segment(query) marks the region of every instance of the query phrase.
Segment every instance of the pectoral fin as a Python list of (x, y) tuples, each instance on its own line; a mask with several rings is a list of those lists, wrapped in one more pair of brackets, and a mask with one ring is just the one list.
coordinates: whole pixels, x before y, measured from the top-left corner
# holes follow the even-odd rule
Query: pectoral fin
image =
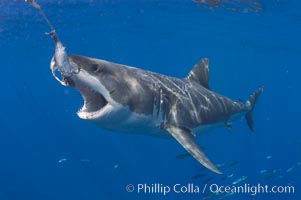
[(198, 161), (204, 166), (214, 172), (220, 174), (222, 174), (211, 162), (203, 152), (201, 148), (199, 146), (195, 141), (193, 134), (191, 134), (190, 130), (189, 130), (185, 128), (181, 128), (173, 126), (169, 126), (165, 129), (185, 148), (185, 150), (188, 152)]

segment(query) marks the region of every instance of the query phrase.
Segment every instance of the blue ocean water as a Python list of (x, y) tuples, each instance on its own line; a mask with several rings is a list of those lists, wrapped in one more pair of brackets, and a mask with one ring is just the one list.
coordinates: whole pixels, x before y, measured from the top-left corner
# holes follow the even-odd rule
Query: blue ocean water
[[(29, 5), (20, 0), (0, 0), (0, 36), (1, 80), (0, 175), (0, 200), (30, 199), (35, 200), (87, 199), (91, 200), (110, 199), (255, 199), (301, 199), (301, 139), (299, 126), (301, 109), (300, 104), (301, 92), (300, 88), (301, 22), (300, 0), (282, 0), (262, 1), (265, 10), (259, 13), (249, 12), (234, 12), (221, 8), (213, 10), (200, 8), (195, 2), (188, 0), (111, 0), (92, 0), (38, 1), (53, 24), (69, 53), (99, 58), (141, 68), (176, 77), (184, 77), (199, 59), (207, 56), (210, 60), (210, 85), (213, 90), (235, 99), (246, 100), (251, 93), (261, 85), (265, 85), (265, 91), (261, 96), (254, 112), (255, 132), (251, 134), (244, 119), (234, 122), (232, 129), (220, 128), (197, 138), (198, 143), (204, 148), (207, 155), (214, 163), (219, 165), (223, 175), (215, 175), (190, 157), (178, 160), (177, 155), (186, 153), (176, 141), (140, 135), (133, 135), (108, 131), (78, 118), (76, 114), (83, 102), (79, 93), (71, 88), (61, 86), (53, 77), (49, 68), (50, 60), (54, 51), (53, 40), (45, 34), (49, 29), (37, 11)], [(278, 186), (294, 186), (294, 193), (244, 194), (229, 195), (222, 193), (214, 195), (208, 190), (202, 194), (203, 185), (217, 184), (223, 186), (233, 186), (234, 181), (246, 176), (239, 184)], [(181, 193), (171, 192), (167, 194), (137, 191), (138, 184), (170, 186), (193, 184), (200, 187), (200, 193)], [(125, 187), (132, 183), (136, 190), (128, 193)]]

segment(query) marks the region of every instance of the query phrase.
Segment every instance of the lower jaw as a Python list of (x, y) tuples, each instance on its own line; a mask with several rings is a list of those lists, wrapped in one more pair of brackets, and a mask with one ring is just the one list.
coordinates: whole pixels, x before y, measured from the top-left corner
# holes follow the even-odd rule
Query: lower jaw
[(77, 112), (78, 117), (85, 120), (94, 120), (99, 119), (103, 117), (107, 114), (111, 112), (113, 110), (113, 106), (109, 104), (107, 104), (99, 110), (91, 112), (89, 112), (81, 111)]
[(80, 111), (78, 112), (77, 113), (78, 117), (82, 119), (92, 119), (97, 115), (99, 111), (90, 112)]

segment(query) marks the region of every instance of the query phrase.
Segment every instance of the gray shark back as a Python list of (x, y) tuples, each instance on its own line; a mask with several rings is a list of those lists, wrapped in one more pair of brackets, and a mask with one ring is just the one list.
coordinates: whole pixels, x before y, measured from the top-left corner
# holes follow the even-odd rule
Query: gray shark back
[(180, 79), (159, 74), (135, 68), (126, 68), (123, 66), (119, 66), (124, 70), (119, 70), (120, 78), (122, 77), (124, 81), (121, 93), (111, 94), (120, 103), (129, 106), (130, 110), (137, 113), (148, 115), (154, 115), (160, 118), (160, 113), (162, 113), (166, 123), (175, 123), (180, 126), (184, 126), (190, 128), (194, 128), (201, 125), (212, 124), (230, 119), (233, 114), (248, 111), (248, 107), (240, 101), (235, 101), (216, 93), (193, 81), (185, 79)]

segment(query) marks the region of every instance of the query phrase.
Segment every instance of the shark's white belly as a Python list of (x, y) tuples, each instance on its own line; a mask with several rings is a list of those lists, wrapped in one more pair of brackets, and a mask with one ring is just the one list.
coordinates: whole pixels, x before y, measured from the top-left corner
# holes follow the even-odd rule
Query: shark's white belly
[(118, 105), (110, 112), (100, 118), (94, 119), (92, 121), (103, 128), (110, 130), (123, 132), (135, 134), (140, 134), (156, 136), (161, 137), (165, 137), (169, 134), (164, 130), (159, 127), (163, 120), (157, 118), (152, 115), (146, 115), (134, 112), (130, 112), (130, 108)]

